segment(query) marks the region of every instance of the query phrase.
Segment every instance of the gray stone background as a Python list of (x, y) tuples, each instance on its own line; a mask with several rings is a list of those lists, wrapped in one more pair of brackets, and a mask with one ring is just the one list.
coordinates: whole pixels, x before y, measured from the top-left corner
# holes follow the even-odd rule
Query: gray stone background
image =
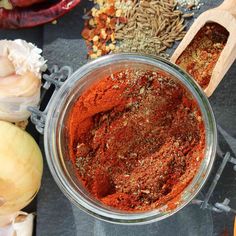
[[(206, 210), (202, 210), (197, 206), (189, 205), (173, 216), (160, 222), (150, 224), (141, 226), (125, 226), (115, 225), (99, 221), (86, 214), (71, 204), (58, 188), (51, 176), (45, 160), (42, 186), (37, 199), (37, 209), (36, 232), (36, 236), (144, 236), (170, 236), (174, 235), (179, 236), (213, 236), (224, 235), (223, 232), (229, 232), (225, 235), (233, 235), (233, 225), (234, 215), (231, 213), (216, 214)], [(76, 69), (87, 62), (85, 43), (81, 37), (81, 31), (83, 27), (83, 21), (81, 17), (83, 13), (84, 8), (92, 4), (85, 0), (82, 0), (82, 3), (67, 15), (60, 19), (56, 25), (50, 24), (32, 29), (16, 30), (0, 30), (0, 38), (12, 39), (17, 38), (22, 38), (32, 42), (44, 49), (44, 56), (48, 61), (49, 67), (55, 64), (60, 66), (65, 65), (69, 65)], [(218, 124), (233, 137), (236, 137), (235, 121), (236, 113), (236, 63), (234, 63), (216, 91), (210, 99), (216, 118)], [(217, 201), (222, 202), (226, 196), (231, 199), (230, 206), (236, 209), (236, 172), (233, 171), (231, 164), (228, 164), (211, 199), (212, 204)], [(200, 10), (195, 12), (195, 18), (202, 12), (215, 6), (222, 2), (221, 0), (201, 1), (205, 3)], [(221, 159), (217, 157), (212, 174), (206, 185), (198, 197), (199, 198), (203, 197), (216, 170), (219, 165)], [(235, 155), (236, 151), (236, 141), (230, 137), (226, 137), (231, 145), (231, 153)], [(224, 141), (225, 137), (220, 136), (219, 141), (220, 145), (224, 151), (229, 150)], [(43, 144), (42, 137), (40, 137), (40, 145), (43, 151)], [(38, 137), (34, 132), (36, 140)], [(189, 21), (188, 26), (193, 22)], [(33, 133), (33, 128), (30, 127)]]

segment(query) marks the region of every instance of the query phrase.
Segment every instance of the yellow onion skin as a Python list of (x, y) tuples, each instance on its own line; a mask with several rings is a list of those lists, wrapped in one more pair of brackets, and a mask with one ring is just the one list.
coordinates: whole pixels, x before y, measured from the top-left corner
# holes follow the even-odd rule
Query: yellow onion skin
[(12, 124), (4, 121), (0, 121), (0, 216), (11, 214), (15, 212), (20, 210), (30, 203), (30, 202), (36, 195), (40, 187), (43, 169), (43, 161), (41, 152), (37, 144), (33, 138), (26, 132)]

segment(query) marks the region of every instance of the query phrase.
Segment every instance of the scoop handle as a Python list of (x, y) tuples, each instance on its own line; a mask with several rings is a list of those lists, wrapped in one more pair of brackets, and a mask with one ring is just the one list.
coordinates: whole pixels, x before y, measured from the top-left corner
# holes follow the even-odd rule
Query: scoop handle
[(226, 0), (217, 8), (219, 9), (226, 10), (228, 11), (236, 17), (236, 0)]

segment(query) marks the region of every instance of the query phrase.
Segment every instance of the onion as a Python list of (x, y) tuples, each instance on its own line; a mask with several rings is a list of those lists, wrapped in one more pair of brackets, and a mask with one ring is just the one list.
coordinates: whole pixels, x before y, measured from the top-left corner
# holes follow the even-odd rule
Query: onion
[(40, 186), (43, 168), (43, 164), (42, 155), (40, 150), (37, 144), (33, 138), (26, 132), (12, 124), (4, 121), (0, 121), (0, 217), (15, 213), (23, 208), (34, 198), (38, 191)]

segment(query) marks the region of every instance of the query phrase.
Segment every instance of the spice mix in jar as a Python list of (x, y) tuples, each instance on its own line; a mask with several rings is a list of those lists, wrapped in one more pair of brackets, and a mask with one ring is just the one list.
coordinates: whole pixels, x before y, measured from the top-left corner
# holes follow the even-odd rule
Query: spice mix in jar
[(84, 91), (74, 104), (70, 112), (67, 124), (68, 128), (67, 132), (70, 158), (75, 168), (77, 177), (87, 191), (102, 204), (120, 210), (130, 212), (141, 212), (151, 210), (167, 204), (171, 199), (178, 201), (181, 193), (192, 180), (198, 170), (205, 153), (205, 130), (201, 112), (196, 102), (176, 79), (162, 71), (153, 71), (141, 69), (124, 69), (104, 77)]

